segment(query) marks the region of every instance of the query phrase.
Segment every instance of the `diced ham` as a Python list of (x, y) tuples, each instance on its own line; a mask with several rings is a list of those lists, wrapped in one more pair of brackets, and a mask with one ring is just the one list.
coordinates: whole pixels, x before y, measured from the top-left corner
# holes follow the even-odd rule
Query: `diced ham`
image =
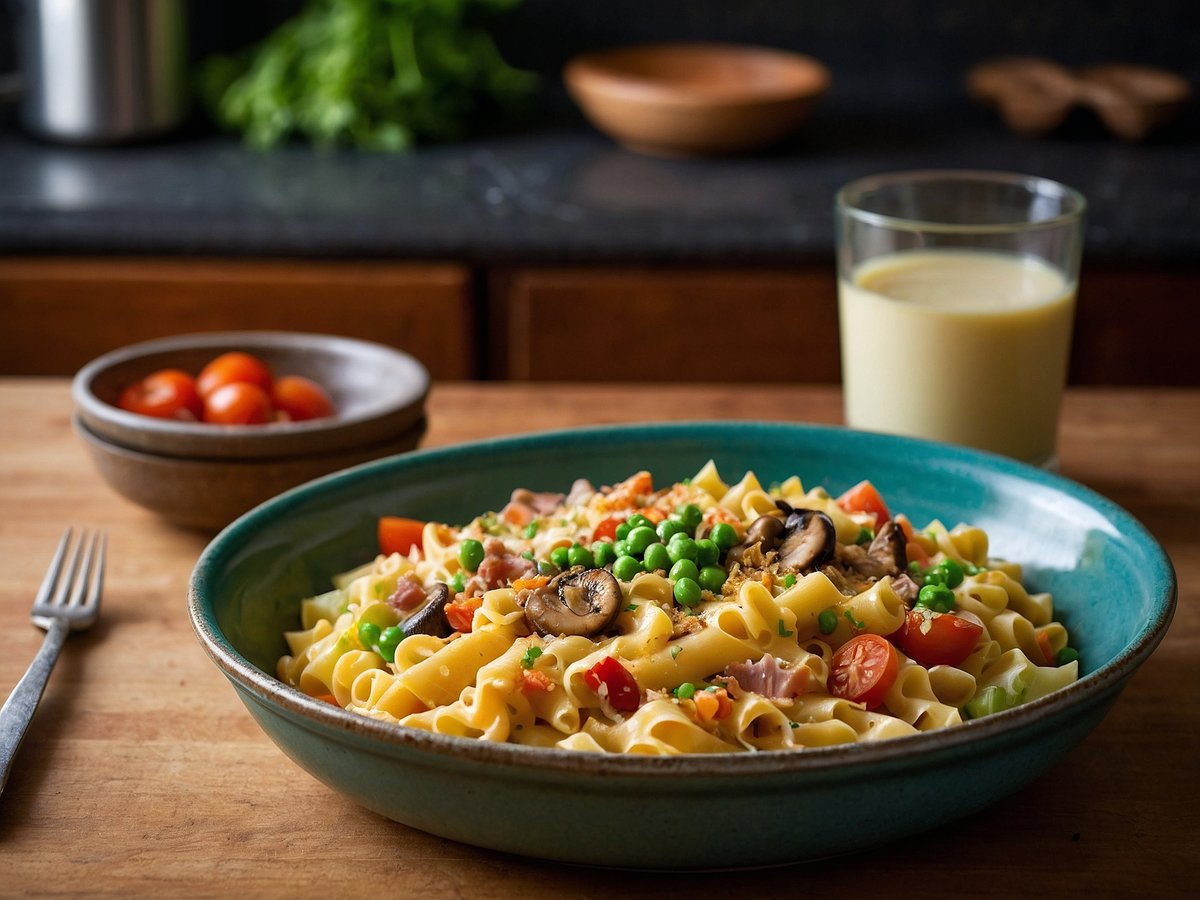
[(766, 654), (757, 662), (746, 662), (732, 664), (726, 668), (724, 674), (736, 683), (736, 689), (747, 692), (755, 693), (781, 703), (789, 703), (805, 691), (808, 683), (809, 671), (807, 667), (788, 668), (770, 654)]
[(561, 493), (552, 493), (548, 492), (536, 493), (524, 488), (514, 489), (509, 502), (522, 504), (529, 507), (538, 515), (549, 515), (562, 504), (565, 496)]
[(505, 585), (534, 571), (535, 567), (533, 562), (518, 555), (509, 553), (503, 542), (497, 538), (488, 538), (484, 544), (485, 556), (477, 571), (466, 583), (464, 593), (465, 597), (472, 597)]
[(396, 588), (387, 601), (392, 606), (401, 611), (408, 612), (416, 609), (425, 603), (427, 597), (424, 587), (414, 575), (410, 573), (403, 576), (398, 580)]

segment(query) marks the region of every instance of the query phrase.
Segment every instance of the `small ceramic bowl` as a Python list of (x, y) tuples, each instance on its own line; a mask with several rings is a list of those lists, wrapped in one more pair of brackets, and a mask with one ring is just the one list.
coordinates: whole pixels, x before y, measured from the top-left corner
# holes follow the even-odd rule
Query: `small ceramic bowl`
[[(101, 356), (84, 366), (73, 379), (73, 397), (80, 420), (95, 436), (134, 451), (185, 458), (286, 458), (351, 450), (388, 441), (416, 427), (424, 415), (424, 403), (430, 387), (429, 373), (417, 360), (402, 351), (376, 343), (338, 336), (282, 332), (220, 332), (177, 336), (130, 345)], [(209, 360), (227, 351), (246, 351), (268, 363), (275, 375), (295, 374), (313, 379), (330, 394), (338, 411), (335, 417), (249, 426), (226, 426), (152, 418), (124, 411), (115, 405), (123, 387), (161, 368), (179, 368), (196, 375)]]
[[(265, 732), (301, 767), (361, 805), (414, 827), (455, 840), (534, 857), (603, 866), (695, 870), (696, 843), (670, 836), (696, 834), (701, 823), (724, 823), (709, 865), (731, 868), (787, 863), (845, 853), (923, 831), (983, 808), (1045, 773), (1099, 723), (1134, 671), (1147, 659), (1168, 628), (1176, 602), (1175, 574), (1161, 546), (1128, 513), (1078, 484), (997, 456), (899, 437), (797, 425), (733, 422), (610, 427), (532, 435), (406, 454), (332, 475), (271, 500), (229, 527), (201, 555), (189, 585), (189, 613), (203, 646)], [(896, 509), (918, 521), (971, 522), (987, 530), (992, 554), (1022, 562), (1029, 586), (1054, 594), (1055, 610), (1081, 654), (1081, 679), (1061, 691), (962, 726), (897, 739), (795, 751), (661, 757), (607, 755), (480, 741), (405, 728), (350, 713), (284, 685), (274, 677), (276, 659), (287, 650), (282, 632), (298, 628), (300, 599), (329, 589), (331, 577), (375, 556), (377, 517), (390, 514), (458, 522), (503, 505), (514, 487), (561, 491), (582, 475), (601, 485), (648, 468), (660, 485), (694, 473), (711, 457), (730, 479), (751, 468), (765, 484), (797, 473), (808, 487), (822, 485), (835, 494), (869, 477)], [(870, 809), (871, 827), (837, 811)]]
[[(298, 484), (343, 468), (415, 448), (425, 430), (424, 403), (431, 383), (426, 369), (409, 354), (371, 342), (326, 335), (278, 332), (233, 332), (179, 336), (132, 345), (104, 355), (83, 367), (73, 380), (74, 424), (101, 475), (118, 493), (178, 525), (216, 531), (261, 502)], [(334, 401), (337, 415), (306, 421), (233, 426), (159, 419), (125, 411), (114, 405), (123, 387), (160, 368), (179, 368), (195, 375), (213, 357), (231, 350), (250, 352), (265, 361), (277, 376), (292, 374), (309, 377), (324, 387)]]
[(569, 61), (562, 76), (569, 92), (591, 123), (630, 149), (659, 156), (716, 156), (743, 153), (764, 148), (793, 133), (809, 115), (832, 81), (829, 71), (820, 62), (803, 55), (760, 47), (717, 44), (659, 44), (621, 48), (584, 54)]

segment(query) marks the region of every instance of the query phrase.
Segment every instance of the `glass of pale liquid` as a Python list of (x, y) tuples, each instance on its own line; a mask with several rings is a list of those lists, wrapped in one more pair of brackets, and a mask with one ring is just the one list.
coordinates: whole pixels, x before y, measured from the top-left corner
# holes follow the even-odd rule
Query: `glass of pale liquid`
[(1059, 408), (1067, 371), (1083, 237), (1085, 198), (1077, 191), (1048, 179), (1016, 174), (949, 170), (883, 174), (856, 180), (838, 191), (836, 202), (840, 340), (846, 423), (854, 428), (920, 437), (985, 449), (1045, 467), (1056, 467)]

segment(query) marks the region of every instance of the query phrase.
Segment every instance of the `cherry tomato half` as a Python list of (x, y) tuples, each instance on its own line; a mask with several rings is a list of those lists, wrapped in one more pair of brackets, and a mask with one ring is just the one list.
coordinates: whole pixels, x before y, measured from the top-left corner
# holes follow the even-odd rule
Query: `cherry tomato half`
[(197, 389), (201, 397), (206, 398), (219, 388), (229, 384), (240, 383), (247, 383), (255, 385), (269, 395), (272, 387), (273, 377), (270, 369), (262, 360), (246, 352), (232, 351), (218, 356), (205, 365), (196, 379)]
[(379, 519), (377, 530), (380, 551), (385, 554), (399, 553), (406, 556), (414, 545), (423, 550), (423, 531), (426, 524), (422, 521), (410, 518), (386, 516)]
[(205, 397), (203, 420), (208, 423), (241, 425), (266, 423), (271, 420), (273, 412), (269, 396), (263, 389), (253, 384), (241, 382), (222, 385)]
[(614, 709), (624, 711), (634, 711), (640, 706), (641, 692), (636, 680), (630, 672), (614, 657), (608, 656), (599, 661), (584, 673), (584, 680), (589, 688), (606, 698)]
[(593, 542), (614, 542), (616, 539), (616, 530), (619, 525), (626, 520), (627, 516), (623, 514), (610, 516), (598, 523), (593, 532)]
[(909, 610), (903, 625), (892, 637), (896, 644), (907, 656), (924, 666), (945, 665), (957, 666), (975, 649), (983, 632), (981, 626), (963, 617), (949, 613), (940, 613)]
[(863, 704), (870, 710), (881, 704), (896, 678), (899, 666), (897, 652), (888, 639), (878, 635), (868, 633), (859, 635), (846, 642), (833, 654), (828, 682), (828, 690), (831, 695)]
[(199, 420), (203, 414), (203, 405), (193, 378), (184, 371), (177, 369), (164, 369), (152, 373), (141, 380), (130, 385), (123, 390), (118, 401), (118, 406), (127, 411), (152, 417), (192, 421)]
[(271, 399), (276, 410), (283, 413), (285, 417), (294, 421), (302, 421), (331, 416), (336, 412), (334, 404), (328, 393), (317, 383), (303, 376), (287, 375), (276, 379), (271, 389)]

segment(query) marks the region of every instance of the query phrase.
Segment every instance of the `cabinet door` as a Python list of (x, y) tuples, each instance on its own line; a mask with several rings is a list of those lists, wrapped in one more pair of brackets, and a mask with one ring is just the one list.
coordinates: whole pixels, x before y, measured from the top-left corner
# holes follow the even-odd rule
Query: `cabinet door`
[(586, 268), (517, 269), (493, 274), (489, 287), (489, 317), (491, 376), (516, 380), (596, 381), (783, 382), (834, 383), (840, 379), (835, 278), (831, 268), (775, 270)]
[(460, 379), (483, 375), (476, 363), (470, 274), (466, 267), (450, 264), (351, 262), (24, 258), (0, 260), (0, 333), (3, 337), (0, 374), (70, 375), (94, 356), (130, 343), (174, 334), (222, 330), (286, 330), (335, 334), (371, 340), (403, 349), (421, 360), (435, 378)]

